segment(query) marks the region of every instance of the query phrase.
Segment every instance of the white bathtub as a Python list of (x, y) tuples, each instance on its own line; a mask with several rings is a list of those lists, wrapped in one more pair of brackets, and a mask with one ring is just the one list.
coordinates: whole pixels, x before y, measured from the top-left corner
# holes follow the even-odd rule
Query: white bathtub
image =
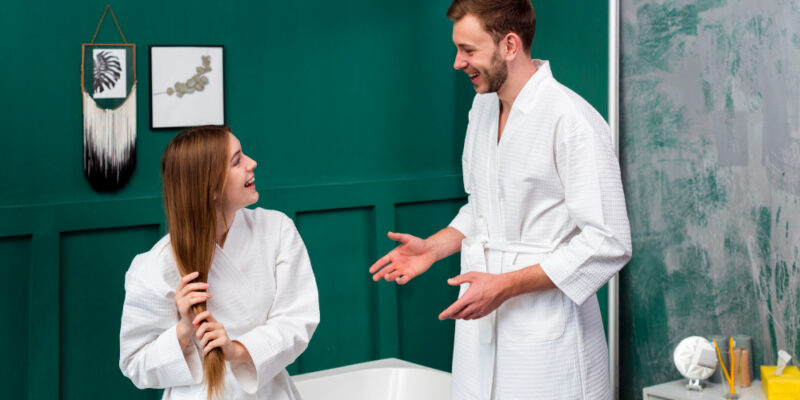
[(303, 400), (448, 400), (450, 396), (450, 374), (442, 371), (397, 359), (390, 358), (293, 376), (292, 378)]

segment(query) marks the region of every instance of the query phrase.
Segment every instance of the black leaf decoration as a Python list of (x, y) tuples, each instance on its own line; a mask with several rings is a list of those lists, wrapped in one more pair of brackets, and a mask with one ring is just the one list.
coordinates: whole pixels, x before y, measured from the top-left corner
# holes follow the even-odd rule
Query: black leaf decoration
[(93, 72), (94, 76), (93, 85), (93, 89), (95, 93), (102, 93), (104, 90), (112, 88), (121, 77), (121, 65), (117, 57), (105, 51), (101, 51), (97, 55), (95, 59)]

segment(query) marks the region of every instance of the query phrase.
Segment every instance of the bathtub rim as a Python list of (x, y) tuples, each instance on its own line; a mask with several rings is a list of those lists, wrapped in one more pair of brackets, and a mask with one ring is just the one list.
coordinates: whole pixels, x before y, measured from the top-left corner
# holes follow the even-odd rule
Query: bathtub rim
[(451, 373), (417, 364), (396, 358), (387, 358), (385, 359), (375, 360), (318, 371), (290, 376), (295, 383), (304, 382), (317, 379), (354, 372), (373, 369), (400, 368), (407, 368), (424, 370), (445, 375), (449, 377)]

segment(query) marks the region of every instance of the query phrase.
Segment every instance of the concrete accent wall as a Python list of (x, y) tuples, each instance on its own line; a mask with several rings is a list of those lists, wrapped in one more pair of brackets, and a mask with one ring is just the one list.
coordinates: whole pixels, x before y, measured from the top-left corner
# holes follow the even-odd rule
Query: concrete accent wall
[(753, 336), (754, 365), (774, 364), (778, 348), (786, 349), (796, 357), (800, 355), (800, 245), (800, 15), (800, 2), (787, 0), (752, 1), (622, 0), (621, 158), (634, 243), (634, 258), (622, 272), (621, 368), (622, 398), (641, 398), (641, 387), (680, 377), (672, 362), (672, 353), (679, 340), (691, 335), (744, 334)]

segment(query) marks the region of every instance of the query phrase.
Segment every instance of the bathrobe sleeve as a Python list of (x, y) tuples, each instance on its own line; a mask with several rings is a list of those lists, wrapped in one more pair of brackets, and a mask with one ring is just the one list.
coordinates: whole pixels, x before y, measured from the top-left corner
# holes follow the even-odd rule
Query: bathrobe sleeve
[(153, 288), (153, 282), (145, 282), (137, 263), (147, 263), (152, 258), (145, 254), (136, 257), (125, 279), (126, 294), (123, 306), (120, 334), (120, 356), (119, 365), (123, 374), (130, 379), (137, 388), (164, 388), (196, 384), (202, 382), (202, 363), (198, 349), (193, 345), (187, 354), (183, 352), (177, 338), (176, 328), (178, 320), (178, 312), (173, 298), (156, 292)]
[(473, 234), (474, 229), (473, 226), (473, 221), (471, 205), (468, 200), (468, 202), (462, 206), (454, 219), (450, 222), (449, 226), (457, 230), (467, 237)]
[(276, 293), (266, 323), (258, 326), (236, 339), (247, 349), (253, 360), (256, 371), (252, 371), (252, 366), (239, 363), (231, 365), (232, 372), (244, 390), (251, 394), (270, 381), (305, 350), (319, 322), (319, 311), (317, 287), (306, 248), (291, 219), (282, 215), (281, 225), (280, 244), (275, 265)]
[(560, 247), (542, 261), (540, 265), (549, 278), (574, 302), (580, 305), (592, 295), (622, 268), (632, 255), (630, 231), (618, 162), (611, 145), (609, 135), (605, 135), (607, 127), (593, 127), (583, 121), (574, 122), (562, 121), (557, 134), (556, 149), (556, 164), (559, 177), (563, 184), (565, 201), (570, 218), (580, 230), (568, 243)]
[[(466, 138), (462, 155), (462, 169), (464, 189), (468, 196), (467, 203), (461, 207), (454, 219), (450, 222), (449, 226), (456, 229), (466, 237), (474, 235), (475, 231), (473, 213), (469, 195), (471, 194), (470, 169), (470, 165), (469, 156), (471, 152), (472, 135), (470, 135), (470, 125), (468, 125)], [(469, 120), (472, 121), (473, 110), (476, 108), (477, 96), (469, 113)]]

